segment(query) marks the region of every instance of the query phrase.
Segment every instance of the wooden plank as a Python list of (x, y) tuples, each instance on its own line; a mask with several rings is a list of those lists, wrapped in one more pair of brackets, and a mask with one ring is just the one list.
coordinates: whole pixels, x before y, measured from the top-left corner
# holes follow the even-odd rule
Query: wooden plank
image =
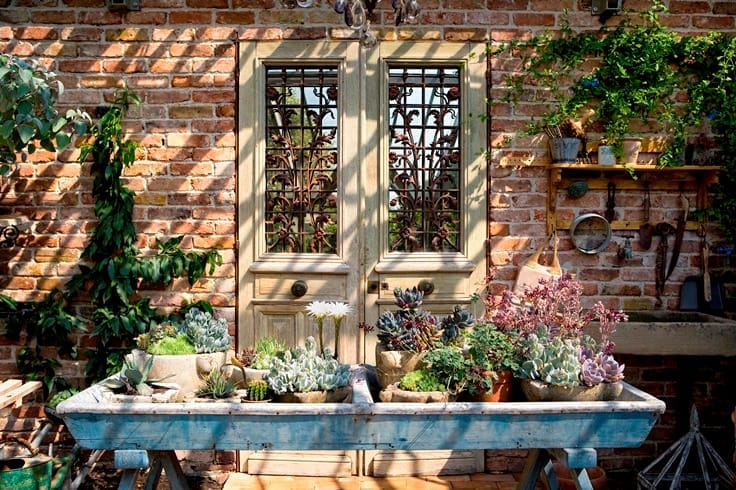
[(30, 381), (23, 383), (19, 380), (7, 380), (0, 385), (0, 408), (6, 407), (11, 405), (16, 408), (21, 406), (24, 397), (34, 392), (42, 387), (42, 383), (39, 381)]

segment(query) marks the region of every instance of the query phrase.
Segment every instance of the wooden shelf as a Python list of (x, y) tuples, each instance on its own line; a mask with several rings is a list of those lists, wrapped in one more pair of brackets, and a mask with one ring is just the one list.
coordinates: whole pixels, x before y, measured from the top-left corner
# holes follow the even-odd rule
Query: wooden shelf
[[(708, 186), (715, 182), (721, 166), (696, 166), (662, 167), (654, 165), (602, 165), (570, 164), (553, 164), (549, 166), (549, 180), (547, 214), (547, 232), (551, 233), (554, 229), (563, 230), (570, 228), (571, 221), (558, 221), (556, 215), (557, 197), (563, 177), (573, 177), (579, 174), (584, 175), (589, 190), (606, 190), (610, 182), (615, 182), (618, 189), (643, 190), (647, 187), (652, 190), (693, 191), (697, 194), (696, 208), (705, 208)], [(642, 223), (637, 221), (615, 221), (611, 223), (611, 230), (628, 231), (636, 231)], [(697, 230), (699, 223), (692, 221), (687, 223), (687, 230)], [(659, 180), (651, 176), (663, 174), (667, 176)]]

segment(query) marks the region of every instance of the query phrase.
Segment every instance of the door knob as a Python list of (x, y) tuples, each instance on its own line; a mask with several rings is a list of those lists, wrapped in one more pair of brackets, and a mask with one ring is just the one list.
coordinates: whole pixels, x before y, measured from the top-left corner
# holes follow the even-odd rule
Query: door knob
[(434, 284), (433, 282), (429, 280), (423, 279), (418, 283), (417, 288), (418, 290), (423, 292), (425, 296), (431, 294), (434, 290)]
[(296, 280), (292, 285), (290, 290), (293, 296), (297, 298), (304, 296), (308, 292), (308, 287), (305, 281), (301, 280)]

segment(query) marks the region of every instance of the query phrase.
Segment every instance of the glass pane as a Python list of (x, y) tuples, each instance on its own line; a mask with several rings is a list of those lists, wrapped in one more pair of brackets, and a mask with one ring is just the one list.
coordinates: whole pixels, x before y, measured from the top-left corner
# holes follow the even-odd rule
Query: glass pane
[(389, 67), (388, 111), (389, 125), (389, 223), (388, 246), (390, 251), (415, 252), (454, 252), (460, 249), (460, 225), (461, 145), (459, 132), (460, 110), (460, 70), (456, 67)]
[(267, 251), (271, 253), (324, 253), (335, 254), (337, 241), (338, 159), (337, 135), (338, 129), (338, 81), (336, 67), (317, 67), (273, 66), (266, 69), (266, 149), (265, 228)]

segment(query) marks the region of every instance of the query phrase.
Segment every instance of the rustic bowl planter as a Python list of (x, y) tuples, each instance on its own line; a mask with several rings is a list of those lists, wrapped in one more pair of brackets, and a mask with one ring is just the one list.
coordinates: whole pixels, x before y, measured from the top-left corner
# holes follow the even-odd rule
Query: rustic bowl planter
[[(228, 357), (228, 352), (175, 355), (154, 355), (152, 368), (149, 374), (149, 378), (166, 378), (164, 382), (177, 384), (183, 394), (197, 391), (203, 384), (204, 378), (213, 370), (226, 364)], [(143, 365), (151, 354), (135, 348), (130, 355), (139, 365)]]
[(600, 383), (590, 387), (581, 385), (573, 387), (569, 387), (549, 384), (539, 380), (522, 379), (520, 384), (527, 401), (611, 401), (618, 397), (624, 387), (619, 383)]
[(352, 390), (350, 386), (345, 386), (330, 390), (326, 390), (306, 392), (289, 392), (274, 396), (274, 401), (280, 403), (350, 403), (351, 400)]
[(383, 344), (380, 343), (376, 345), (376, 369), (379, 382), (382, 389), (400, 381), (403, 376), (409, 372), (420, 369), (422, 366), (423, 353), (419, 353), (410, 351), (402, 351), (390, 350)]
[(393, 383), (379, 393), (379, 397), (382, 402), (400, 402), (423, 403), (446, 403), (454, 400), (455, 396), (446, 391), (440, 391), (418, 392), (399, 389), (398, 383)]

